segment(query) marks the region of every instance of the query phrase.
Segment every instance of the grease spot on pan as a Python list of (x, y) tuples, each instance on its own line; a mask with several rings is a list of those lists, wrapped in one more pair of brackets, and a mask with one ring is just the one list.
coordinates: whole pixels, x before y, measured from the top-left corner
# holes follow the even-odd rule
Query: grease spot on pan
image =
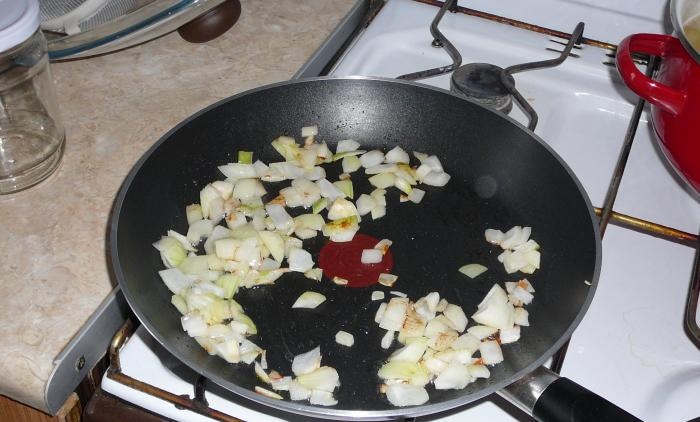
[(488, 199), (492, 197), (497, 193), (499, 186), (498, 181), (490, 175), (485, 175), (477, 178), (474, 185), (474, 189), (478, 196), (483, 199)]

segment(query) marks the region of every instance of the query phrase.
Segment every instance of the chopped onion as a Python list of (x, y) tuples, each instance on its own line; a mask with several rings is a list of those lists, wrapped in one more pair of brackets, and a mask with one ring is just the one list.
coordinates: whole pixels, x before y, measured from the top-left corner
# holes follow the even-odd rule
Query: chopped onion
[(469, 277), (473, 279), (481, 274), (486, 271), (487, 271), (487, 267), (477, 263), (468, 264), (463, 266), (459, 268), (459, 272), (460, 272)]
[(266, 193), (266, 191), (261, 182), (256, 178), (251, 178), (247, 179), (239, 179), (236, 183), (233, 192), (232, 196), (237, 199), (244, 200), (250, 199), (256, 197), (260, 197)]
[(276, 379), (271, 377), (271, 386), (274, 390), (281, 391), (289, 391), (291, 386), (292, 378), (291, 376), (286, 376)]
[(468, 350), (473, 354), (479, 347), (480, 343), (480, 339), (468, 332), (463, 334), (456, 339), (452, 342), (451, 347), (456, 350)]
[(407, 294), (399, 291), (390, 291), (389, 293), (395, 296), (399, 297), (403, 297), (403, 298), (407, 297)]
[(311, 136), (316, 136), (318, 133), (318, 126), (314, 125), (315, 126), (306, 126), (301, 128), (301, 136), (305, 138)]
[(496, 333), (498, 330), (497, 328), (481, 325), (473, 326), (467, 329), (467, 333), (472, 335), (480, 340), (482, 340)]
[(413, 188), (408, 195), (408, 200), (412, 202), (417, 204), (421, 202), (426, 192), (422, 190), (417, 188)]
[(398, 170), (398, 166), (395, 164), (380, 164), (365, 168), (365, 173), (371, 175), (382, 173), (392, 173)]
[(222, 199), (226, 200), (230, 198), (232, 194), (234, 187), (234, 183), (227, 181), (216, 181), (212, 183), (213, 187), (218, 190), (222, 198)]
[(503, 356), (502, 351), (497, 341), (494, 340), (482, 341), (479, 349), (480, 351), (482, 361), (487, 365), (493, 365), (499, 363), (503, 361)]
[(396, 146), (392, 149), (386, 153), (385, 158), (386, 162), (391, 163), (410, 163), (410, 158), (407, 152), (403, 150), (400, 146)]
[(408, 306), (408, 299), (404, 298), (394, 297), (389, 301), (383, 316), (379, 324), (380, 328), (392, 331), (400, 331), (406, 317), (406, 313)]
[(199, 315), (195, 314), (188, 314), (181, 317), (181, 321), (183, 329), (185, 330), (190, 337), (194, 337), (201, 336), (205, 335), (207, 331), (207, 324), (205, 320)]
[(490, 372), (488, 368), (486, 366), (482, 365), (473, 364), (468, 366), (468, 369), (471, 376), (476, 379), (477, 378), (490, 378)]
[(207, 219), (203, 219), (194, 222), (190, 225), (187, 234), (187, 239), (191, 244), (195, 244), (199, 242), (202, 238), (208, 237), (212, 232), (214, 228), (214, 221)]
[(384, 161), (384, 157), (385, 157), (383, 152), (379, 150), (372, 150), (360, 156), (361, 165), (366, 168), (376, 166), (380, 164)]
[(527, 305), (533, 300), (534, 296), (518, 285), (508, 296), (509, 301), (515, 306)]
[(319, 187), (321, 196), (328, 199), (329, 201), (333, 201), (338, 198), (343, 198), (344, 194), (339, 188), (331, 183), (327, 179), (323, 178), (316, 181), (317, 186)]
[(449, 304), (444, 311), (443, 314), (452, 324), (451, 327), (459, 332), (463, 332), (467, 325), (468, 320), (465, 314), (460, 306), (452, 304)]
[(312, 390), (309, 399), (309, 403), (314, 405), (327, 406), (333, 406), (337, 404), (337, 400), (333, 396), (331, 392), (319, 390)]
[(398, 276), (391, 274), (385, 273), (381, 273), (378, 277), (378, 283), (380, 284), (388, 287), (392, 287), (398, 279)]
[(239, 163), (230, 163), (217, 167), (221, 172), (225, 176), (229, 179), (233, 180), (244, 179), (250, 179), (255, 178), (259, 176), (257, 172), (255, 167), (251, 164)]
[(498, 285), (494, 285), (479, 305), (476, 313), (471, 316), (473, 320), (481, 324), (500, 329), (504, 329), (512, 327), (514, 322), (514, 311), (513, 307), (508, 301), (506, 292)]
[(372, 220), (376, 220), (386, 215), (386, 207), (384, 206), (376, 206), (376, 207), (372, 209), (371, 214)]
[(504, 238), (504, 234), (502, 231), (494, 229), (486, 229), (485, 232), (485, 238), (487, 242), (494, 244), (500, 245)]
[(334, 284), (344, 286), (348, 284), (350, 282), (346, 279), (338, 276), (334, 276), (332, 279), (332, 281)]
[(287, 213), (283, 206), (276, 204), (269, 204), (264, 207), (272, 220), (277, 230), (284, 232), (288, 232), (293, 226), (293, 220), (291, 216)]
[(389, 248), (393, 243), (391, 240), (387, 239), (381, 239), (376, 245), (375, 243), (374, 249), (378, 249), (383, 253), (381, 254), (386, 254)]
[(427, 185), (432, 186), (441, 187), (446, 185), (449, 181), (451, 176), (447, 173), (443, 172), (430, 171), (426, 176), (422, 178), (421, 182)]
[(408, 406), (421, 405), (428, 402), (429, 398), (428, 394), (424, 387), (415, 385), (394, 383), (396, 384), (388, 384), (386, 391), (386, 395), (388, 400), (392, 405), (401, 407)]
[(167, 268), (178, 267), (187, 256), (187, 252), (180, 242), (175, 238), (168, 236), (164, 236), (158, 241), (152, 244), (160, 253), (162, 261)]
[(514, 313), (514, 323), (520, 326), (529, 326), (529, 314), (527, 310), (521, 307), (516, 307)]
[(363, 194), (357, 199), (356, 204), (357, 209), (359, 216), (363, 216), (371, 212), (373, 208), (377, 205), (376, 202), (372, 196), (365, 194)]
[(299, 375), (296, 379), (297, 382), (307, 388), (312, 390), (317, 390), (331, 392), (339, 385), (339, 377), (337, 372), (333, 367), (323, 366), (309, 372)]
[(201, 206), (198, 204), (191, 204), (186, 207), (186, 215), (188, 224), (192, 224), (195, 221), (203, 219), (202, 210)]
[(342, 158), (342, 168), (344, 173), (352, 173), (356, 171), (361, 167), (361, 163), (360, 159), (356, 156), (352, 155), (353, 156), (346, 156)]
[(380, 173), (372, 176), (368, 179), (370, 183), (377, 188), (384, 189), (393, 186), (397, 177), (391, 173)]
[(259, 231), (258, 233), (263, 243), (268, 249), (273, 258), (280, 263), (284, 259), (285, 255), (285, 243), (281, 236), (278, 233), (269, 231)]
[(310, 270), (309, 270), (303, 274), (308, 278), (316, 281), (320, 281), (322, 278), (323, 270), (320, 268), (314, 268)]
[(292, 380), (289, 384), (290, 399), (294, 401), (303, 400), (308, 400), (311, 394), (311, 390), (298, 383), (296, 380)]
[(417, 363), (421, 358), (425, 352), (427, 348), (427, 344), (422, 341), (417, 341), (409, 344), (397, 350), (391, 354), (387, 360), (390, 361), (404, 361), (413, 362)]
[(512, 343), (518, 341), (520, 337), (521, 333), (520, 326), (514, 325), (513, 327), (499, 330), (499, 335), (500, 343), (503, 344)]
[(341, 330), (336, 333), (335, 337), (335, 341), (339, 344), (348, 347), (352, 347), (354, 343), (354, 336), (351, 334), (347, 332)]
[(387, 303), (381, 303), (378, 308), (375, 314), (375, 318), (374, 319), (376, 323), (379, 323), (381, 320), (383, 316), (386, 309)]
[(380, 291), (373, 291), (371, 295), (371, 300), (374, 301), (378, 300), (382, 300), (386, 297), (385, 296), (384, 292)]
[(271, 383), (271, 379), (259, 363), (257, 361), (255, 362), (254, 363), (254, 371), (258, 378), (265, 383), (269, 384)]
[(334, 184), (339, 190), (343, 192), (344, 196), (351, 199), (354, 197), (354, 191), (352, 181), (348, 179), (344, 180), (341, 180), (333, 182), (333, 186)]
[(295, 375), (298, 376), (311, 373), (316, 370), (320, 368), (321, 356), (320, 351), (320, 347), (316, 347), (308, 352), (297, 355), (293, 358), (292, 365), (292, 370)]
[(382, 252), (377, 249), (363, 249), (361, 256), (361, 263), (366, 264), (373, 264), (382, 262), (383, 256)]
[(292, 308), (302, 308), (313, 309), (315, 308), (326, 300), (325, 296), (319, 293), (311, 291), (304, 291), (297, 299), (292, 306)]
[(388, 349), (391, 345), (393, 343), (395, 331), (389, 330), (388, 330), (383, 337), (380, 344), (383, 349)]
[(328, 219), (333, 220), (337, 220), (353, 216), (359, 216), (358, 211), (353, 203), (341, 197), (334, 200), (329, 210), (327, 215)]
[(338, 142), (336, 149), (336, 154), (348, 151), (352, 151), (356, 150), (360, 147), (359, 143), (353, 140), (349, 139), (345, 140), (342, 140)]
[(450, 363), (436, 378), (434, 381), (435, 388), (438, 390), (453, 389), (463, 389), (474, 380), (469, 371), (467, 366), (459, 363)]
[(283, 400), (283, 397), (276, 393), (266, 389), (259, 386), (255, 386), (255, 391), (260, 394), (266, 397), (279, 400)]

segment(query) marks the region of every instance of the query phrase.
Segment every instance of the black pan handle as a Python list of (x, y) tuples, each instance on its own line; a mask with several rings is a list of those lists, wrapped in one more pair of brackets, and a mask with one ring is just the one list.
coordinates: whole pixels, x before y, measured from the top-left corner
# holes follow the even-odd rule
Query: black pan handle
[(540, 422), (640, 422), (642, 421), (602, 397), (579, 385), (570, 379), (563, 377), (544, 367), (540, 367), (529, 374), (499, 392), (499, 394), (517, 406), (531, 414)]

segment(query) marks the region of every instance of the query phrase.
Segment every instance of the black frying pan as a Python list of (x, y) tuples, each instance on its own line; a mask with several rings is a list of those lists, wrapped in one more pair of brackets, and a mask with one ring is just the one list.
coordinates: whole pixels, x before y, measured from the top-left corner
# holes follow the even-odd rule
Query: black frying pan
[[(247, 398), (285, 411), (334, 419), (376, 419), (429, 414), (462, 405), (502, 389), (538, 367), (568, 339), (592, 300), (600, 268), (601, 243), (590, 201), (570, 169), (542, 140), (509, 118), (436, 88), (390, 80), (355, 78), (335, 79), (324, 78), (281, 83), (249, 91), (219, 102), (185, 120), (156, 143), (131, 170), (117, 198), (111, 237), (112, 257), (118, 281), (131, 307), (151, 334), (179, 359), (216, 383)], [(326, 141), (333, 150), (337, 141), (349, 138), (359, 141), (365, 149), (401, 147), (438, 155), (452, 179), (445, 188), (429, 188), (422, 204), (399, 204), (397, 192), (390, 193), (387, 217), (374, 221), (363, 220), (360, 232), (393, 240), (394, 272), (400, 279), (394, 287), (415, 299), (433, 290), (472, 313), (491, 285), (518, 278), (507, 275), (496, 258), (500, 251), (483, 241), (485, 228), (507, 229), (515, 225), (533, 226), (533, 238), (542, 245), (542, 268), (529, 278), (536, 289), (535, 301), (528, 306), (531, 326), (523, 329), (521, 341), (504, 346), (505, 362), (491, 368), (491, 378), (473, 383), (463, 390), (429, 391), (430, 402), (419, 407), (393, 408), (379, 392), (376, 371), (389, 354), (379, 346), (383, 332), (372, 322), (378, 303), (369, 301), (372, 288), (347, 289), (325, 280), (318, 284), (297, 273), (285, 274), (275, 285), (243, 290), (236, 297), (258, 326), (259, 334), (251, 339), (267, 350), (268, 365), (284, 374), (291, 374), (291, 358), (320, 344), (324, 363), (339, 369), (341, 384), (335, 395), (340, 404), (329, 408), (312, 406), (305, 402), (275, 401), (252, 392), (258, 383), (251, 366), (231, 364), (209, 355), (182, 331), (179, 312), (170, 304), (170, 294), (156, 273), (164, 267), (151, 244), (169, 229), (186, 232), (185, 204), (199, 201), (198, 193), (207, 182), (222, 178), (216, 166), (236, 160), (237, 150), (250, 150), (263, 162), (282, 161), (269, 142), (283, 133), (298, 137), (301, 126), (317, 124), (321, 130), (317, 139)], [(329, 299), (316, 310), (291, 310), (291, 303), (307, 288), (321, 292)], [(457, 268), (473, 261), (489, 266), (489, 271), (472, 281), (457, 272)], [(340, 328), (356, 334), (356, 345), (349, 349), (335, 344), (334, 335)], [(365, 176), (354, 176), (356, 196), (371, 190)], [(325, 240), (320, 236), (304, 243), (317, 253)], [(336, 180), (340, 163), (327, 170), (329, 180)]]

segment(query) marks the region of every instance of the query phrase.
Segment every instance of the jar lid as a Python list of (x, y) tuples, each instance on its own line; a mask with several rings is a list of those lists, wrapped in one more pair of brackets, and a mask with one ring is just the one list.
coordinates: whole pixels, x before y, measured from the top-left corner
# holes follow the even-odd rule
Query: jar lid
[(39, 5), (37, 0), (0, 0), (0, 53), (8, 50), (18, 45), (28, 39), (36, 31), (40, 24)]

